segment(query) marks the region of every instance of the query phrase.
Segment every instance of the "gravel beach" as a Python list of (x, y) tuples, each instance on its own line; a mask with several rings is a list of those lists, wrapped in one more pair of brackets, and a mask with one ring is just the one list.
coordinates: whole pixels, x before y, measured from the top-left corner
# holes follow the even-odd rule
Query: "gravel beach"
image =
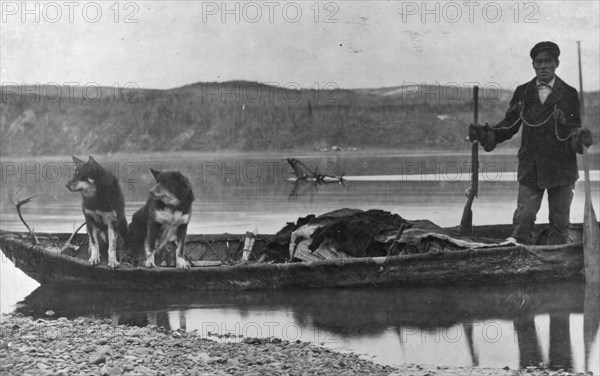
[(273, 338), (244, 338), (235, 343), (218, 342), (203, 338), (196, 332), (170, 331), (161, 327), (149, 326), (143, 328), (112, 324), (110, 319), (94, 320), (89, 318), (37, 320), (17, 314), (11, 315), (0, 316), (0, 375), (270, 375), (401, 375), (424, 376), (453, 375), (486, 375), (490, 376), (523, 375), (576, 375), (567, 372), (532, 369), (520, 370), (429, 366), (408, 364), (398, 368), (376, 364), (352, 354), (340, 353), (306, 342), (291, 342)]

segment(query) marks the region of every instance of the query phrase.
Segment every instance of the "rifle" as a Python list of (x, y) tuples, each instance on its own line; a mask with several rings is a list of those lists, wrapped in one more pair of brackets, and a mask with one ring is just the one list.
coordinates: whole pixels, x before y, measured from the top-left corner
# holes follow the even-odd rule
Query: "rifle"
[[(471, 186), (467, 193), (467, 200), (463, 212), (460, 225), (460, 230), (461, 234), (472, 233), (472, 218), (473, 216), (471, 206), (478, 193), (479, 162), (478, 158), (479, 144), (477, 140), (471, 142), (471, 175), (472, 173), (471, 182)], [(473, 86), (473, 113), (474, 115), (473, 120), (474, 124), (478, 124), (478, 86)]]

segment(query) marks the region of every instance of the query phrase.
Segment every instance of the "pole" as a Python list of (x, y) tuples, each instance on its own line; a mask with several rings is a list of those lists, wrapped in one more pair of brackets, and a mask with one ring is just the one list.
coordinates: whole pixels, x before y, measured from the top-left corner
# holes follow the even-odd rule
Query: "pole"
[[(589, 171), (589, 159), (587, 147), (583, 146), (582, 148), (584, 173), (585, 177), (585, 198), (584, 213), (583, 236), (584, 258), (586, 283), (596, 283), (600, 282), (600, 230), (592, 204)], [(584, 108), (583, 92), (580, 45), (580, 42), (578, 41), (579, 72), (581, 117), (583, 120)]]

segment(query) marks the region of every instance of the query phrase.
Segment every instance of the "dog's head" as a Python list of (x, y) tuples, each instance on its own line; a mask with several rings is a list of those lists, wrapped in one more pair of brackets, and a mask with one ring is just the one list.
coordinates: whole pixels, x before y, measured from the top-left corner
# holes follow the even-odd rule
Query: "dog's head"
[(173, 207), (177, 206), (181, 203), (186, 201), (191, 203), (195, 198), (189, 180), (182, 174), (178, 171), (159, 171), (151, 168), (151, 172), (157, 182), (150, 190), (150, 195), (155, 199), (162, 201), (165, 205)]
[(72, 192), (80, 192), (85, 196), (91, 196), (95, 194), (96, 188), (96, 182), (102, 177), (103, 169), (90, 155), (88, 162), (86, 162), (74, 156), (73, 157), (74, 165), (72, 178), (66, 185), (67, 189)]

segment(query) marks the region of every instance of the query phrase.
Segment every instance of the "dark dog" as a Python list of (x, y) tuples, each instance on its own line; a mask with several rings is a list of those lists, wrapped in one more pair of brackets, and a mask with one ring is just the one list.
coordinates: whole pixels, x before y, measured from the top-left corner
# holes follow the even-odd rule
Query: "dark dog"
[(141, 254), (142, 248), (145, 259), (144, 263), (145, 267), (156, 267), (154, 254), (158, 251), (165, 251), (169, 243), (174, 242), (176, 246), (176, 268), (181, 269), (190, 269), (183, 255), (184, 244), (187, 232), (187, 226), (190, 220), (194, 196), (189, 180), (178, 171), (158, 171), (150, 169), (157, 183), (150, 190), (150, 196), (145, 206), (135, 213), (129, 226), (129, 234), (128, 247), (133, 250), (137, 250)]
[(115, 268), (119, 266), (117, 259), (117, 248), (119, 244), (123, 245), (127, 237), (127, 223), (124, 211), (124, 197), (116, 177), (101, 166), (90, 155), (88, 163), (73, 156), (74, 165), (74, 177), (65, 185), (70, 192), (80, 192), (82, 196), (82, 207), (86, 222), (91, 256), (88, 262), (93, 265), (100, 263), (100, 247), (108, 242), (108, 267)]

